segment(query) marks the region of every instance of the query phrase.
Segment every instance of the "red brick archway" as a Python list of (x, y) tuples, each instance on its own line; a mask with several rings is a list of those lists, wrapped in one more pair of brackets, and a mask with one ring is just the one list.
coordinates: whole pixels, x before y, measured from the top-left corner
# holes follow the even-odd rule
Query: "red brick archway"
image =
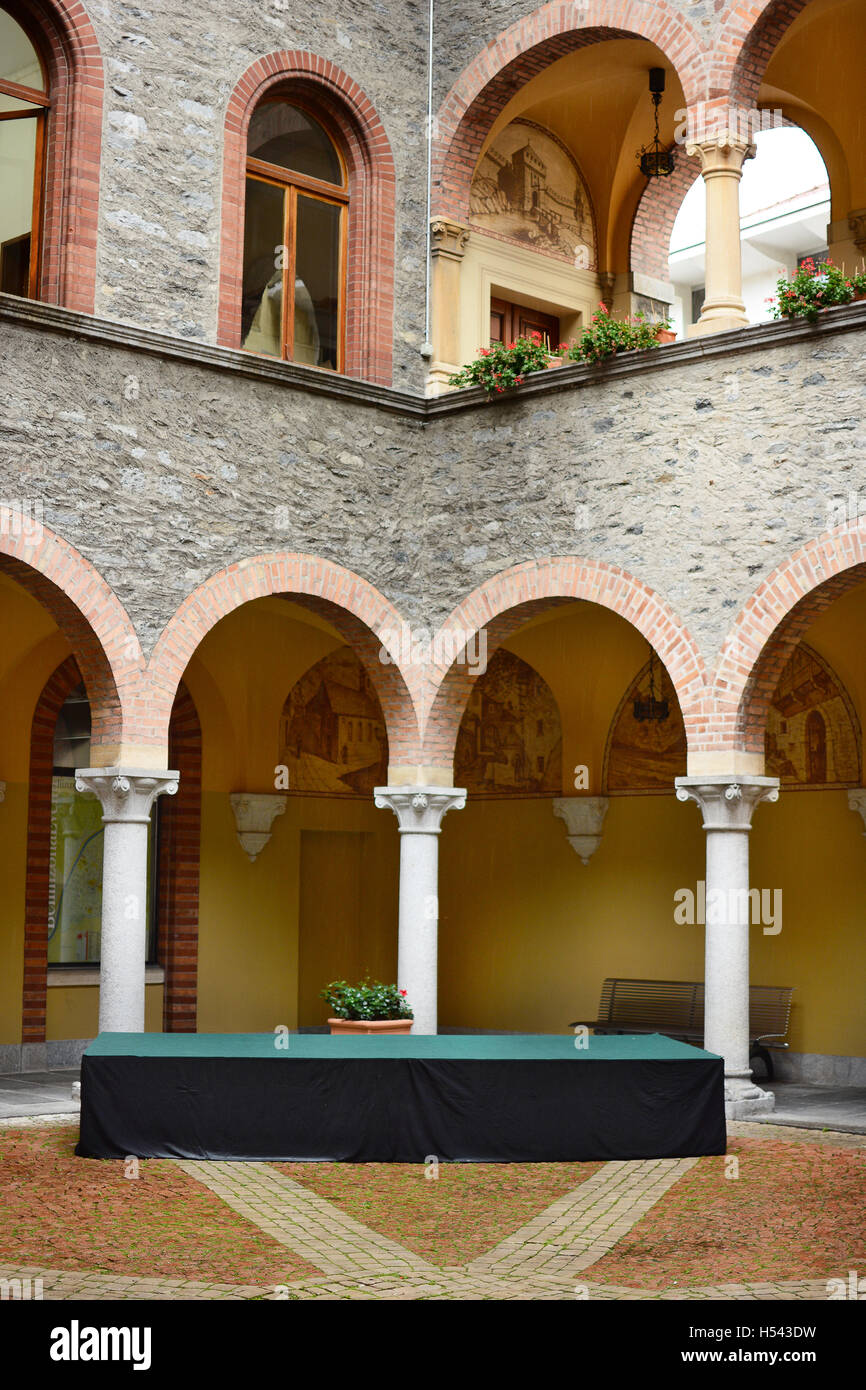
[(247, 130), (254, 108), (276, 86), (305, 97), (326, 115), (340, 137), (349, 172), (350, 197), (347, 283), (346, 374), (387, 385), (392, 383), (395, 231), (395, 170), (389, 141), (377, 112), (361, 88), (335, 64), (312, 53), (293, 50), (272, 53), (251, 64), (231, 94), (226, 115), (224, 141), (218, 343), (235, 348), (240, 346), (243, 228)]
[(701, 751), (738, 750), (763, 754), (767, 710), (781, 673), (791, 653), (810, 624), (837, 597), (866, 580), (866, 520), (860, 520), (811, 541), (765, 579), (742, 608), (722, 648), (712, 688), (712, 722), (699, 746)]
[[(116, 744), (135, 731), (124, 727), (123, 706), (134, 692), (144, 664), (140, 645), (133, 624), (115, 594), (90, 562), (66, 542), (31, 518), (4, 510), (4, 524), (0, 529), (0, 571), (16, 581), (49, 611), (73, 649), (90, 700), (93, 725), (91, 748)], [(154, 739), (143, 737), (135, 741), (150, 742)]]
[(249, 601), (268, 596), (284, 595), (328, 621), (353, 649), (365, 667), (377, 691), (387, 731), (391, 764), (416, 765), (420, 760), (416, 705), (423, 678), (417, 669), (404, 673), (397, 663), (380, 660), (383, 634), (400, 632), (404, 621), (396, 608), (366, 579), (335, 563), (319, 557), (295, 553), (274, 553), (244, 560), (218, 572), (185, 599), (157, 641), (149, 667), (151, 716), (160, 730), (166, 730), (172, 703), (183, 672), (200, 642), (219, 621)]
[(432, 213), (467, 221), (470, 183), (484, 140), (496, 118), (519, 88), (559, 58), (585, 46), (613, 38), (633, 37), (648, 39), (666, 54), (676, 69), (688, 105), (704, 97), (706, 56), (690, 24), (665, 0), (584, 0), (579, 4), (549, 3), (512, 25), (485, 48), (464, 71), (449, 92), (438, 113), (433, 152), (434, 195)]
[(4, 7), (26, 29), (41, 52), (48, 71), (52, 106), (48, 122), (40, 284), (40, 299), (76, 310), (93, 314), (95, 299), (100, 153), (102, 137), (103, 65), (95, 33), (80, 0), (4, 0)]
[(749, 108), (756, 106), (758, 95), (768, 63), (785, 32), (808, 4), (810, 0), (772, 0), (768, 3), (752, 0), (752, 2), (733, 6), (721, 29), (716, 50), (716, 65), (713, 69), (711, 95), (728, 95), (732, 104)]
[(701, 177), (700, 160), (686, 156), (685, 148), (681, 145), (677, 150), (677, 157), (673, 173), (669, 177), (649, 180), (641, 196), (632, 226), (629, 264), (632, 271), (643, 273), (666, 282), (671, 278), (668, 261), (671, 234), (683, 200), (697, 179)]
[[(533, 615), (577, 599), (599, 604), (624, 618), (650, 642), (669, 673), (679, 700), (689, 740), (698, 738), (705, 717), (706, 671), (702, 656), (689, 631), (667, 603), (649, 587), (616, 565), (568, 557), (526, 562), (490, 578), (457, 606), (437, 635), (441, 650), (455, 649), (460, 639), (487, 630), (487, 660), (504, 640)], [(451, 765), (459, 726), (476, 676), (465, 662), (440, 667), (433, 674), (425, 705), (424, 737), (425, 763), (441, 766)]]

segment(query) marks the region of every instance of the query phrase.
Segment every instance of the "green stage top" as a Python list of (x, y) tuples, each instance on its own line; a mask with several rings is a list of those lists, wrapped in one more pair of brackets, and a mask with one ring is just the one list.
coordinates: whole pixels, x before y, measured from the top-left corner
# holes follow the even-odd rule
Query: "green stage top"
[(679, 1061), (715, 1058), (715, 1054), (661, 1035), (593, 1035), (581, 1040), (572, 1035), (528, 1034), (470, 1035), (458, 1034), (381, 1036), (377, 1035), (275, 1034), (101, 1033), (86, 1049), (86, 1057), (124, 1056), (150, 1058), (330, 1059), (414, 1059), (503, 1061), (508, 1060)]

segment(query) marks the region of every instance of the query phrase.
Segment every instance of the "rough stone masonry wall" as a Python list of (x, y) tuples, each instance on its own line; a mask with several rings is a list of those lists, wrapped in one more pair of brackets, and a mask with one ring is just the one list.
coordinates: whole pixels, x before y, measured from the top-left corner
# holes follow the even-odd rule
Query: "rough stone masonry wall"
[(275, 50), (298, 48), (330, 58), (363, 88), (384, 124), (395, 159), (399, 191), (395, 256), (396, 272), (395, 385), (420, 387), (425, 366), (418, 353), (424, 330), (426, 154), (426, 7), (421, 0), (406, 0), (398, 6), (371, 0), (362, 5), (336, 0), (323, 10), (286, 0), (202, 4), (189, 0), (146, 0), (140, 5), (115, 1), (87, 5), (104, 59), (106, 80), (103, 157), (101, 175), (96, 314), (210, 343), (216, 340), (223, 127), (229, 95), (252, 62)]
[[(557, 373), (547, 373), (535, 394), (458, 411), (446, 399), (427, 420), (395, 411), (389, 393), (379, 393), (380, 406), (309, 393), (299, 388), (8, 320), (2, 324), (8, 363), (0, 417), (0, 497), (44, 499), (44, 523), (87, 556), (124, 603), (148, 652), (170, 616), (194, 587), (226, 564), (274, 550), (310, 552), (354, 570), (374, 585), (413, 623), (437, 626), (463, 598), (491, 575), (530, 558), (577, 556), (622, 566), (666, 600), (690, 628), (710, 666), (737, 611), (772, 568), (833, 523), (832, 498), (866, 493), (861, 424), (866, 378), (866, 312), (834, 310), (848, 331), (808, 332), (782, 324), (726, 336), (729, 348), (683, 344), (660, 350), (641, 365), (571, 372), (574, 383), (557, 390)], [(137, 383), (135, 400), (124, 393), (130, 378)]]

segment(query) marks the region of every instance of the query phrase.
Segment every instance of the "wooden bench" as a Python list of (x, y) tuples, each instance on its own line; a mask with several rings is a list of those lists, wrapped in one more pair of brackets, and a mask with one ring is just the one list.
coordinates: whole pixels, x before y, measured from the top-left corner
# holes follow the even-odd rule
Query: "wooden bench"
[[(609, 978), (603, 982), (598, 1017), (595, 1021), (577, 1021), (568, 1026), (586, 1026), (598, 1033), (659, 1033), (686, 1041), (703, 1041), (705, 982)], [(749, 989), (749, 1021), (750, 1059), (757, 1055), (764, 1063), (768, 1079), (774, 1079), (774, 1068), (769, 1048), (786, 1048), (793, 987), (751, 985)]]

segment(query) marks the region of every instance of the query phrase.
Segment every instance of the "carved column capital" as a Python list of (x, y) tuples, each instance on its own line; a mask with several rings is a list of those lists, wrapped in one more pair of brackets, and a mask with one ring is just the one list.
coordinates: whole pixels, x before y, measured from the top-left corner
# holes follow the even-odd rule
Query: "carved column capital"
[(764, 801), (776, 802), (779, 796), (779, 782), (777, 778), (758, 776), (732, 776), (721, 774), (676, 778), (676, 798), (683, 802), (691, 800), (697, 804), (703, 816), (703, 829), (717, 831), (750, 832), (753, 810)]
[(572, 797), (568, 798), (553, 798), (553, 814), (565, 821), (569, 842), (585, 866), (590, 859), (601, 843), (603, 823), (609, 807), (609, 797)]
[[(848, 791), (848, 806), (851, 811), (859, 813), (866, 826), (866, 788), (855, 788)], [(866, 835), (866, 830), (863, 831), (864, 835)]]
[(431, 238), (431, 256), (435, 258), (442, 256), (455, 260), (462, 260), (468, 244), (470, 233), (467, 227), (442, 218), (435, 218), (430, 222)]
[(407, 786), (409, 787), (380, 787), (374, 789), (374, 804), (379, 809), (390, 808), (397, 817), (400, 834), (440, 834), (442, 819), (449, 810), (465, 808), (466, 801), (466, 790), (457, 788)]
[(701, 171), (705, 178), (717, 175), (741, 176), (743, 165), (747, 159), (754, 157), (756, 153), (756, 145), (733, 131), (724, 129), (708, 139), (691, 141), (686, 142), (686, 154), (691, 157), (699, 156), (701, 163)]
[(235, 819), (239, 843), (253, 863), (271, 838), (273, 822), (277, 816), (284, 814), (287, 802), (287, 795), (278, 793), (230, 793), (230, 802)]
[(866, 208), (849, 212), (848, 221), (849, 228), (855, 245), (861, 252), (866, 253)]
[(149, 769), (133, 769), (118, 767), (78, 769), (75, 774), (75, 787), (78, 792), (94, 794), (99, 800), (103, 809), (102, 823), (148, 823), (154, 801), (162, 794), (174, 795), (178, 792), (179, 775), (177, 771), (155, 772)]

